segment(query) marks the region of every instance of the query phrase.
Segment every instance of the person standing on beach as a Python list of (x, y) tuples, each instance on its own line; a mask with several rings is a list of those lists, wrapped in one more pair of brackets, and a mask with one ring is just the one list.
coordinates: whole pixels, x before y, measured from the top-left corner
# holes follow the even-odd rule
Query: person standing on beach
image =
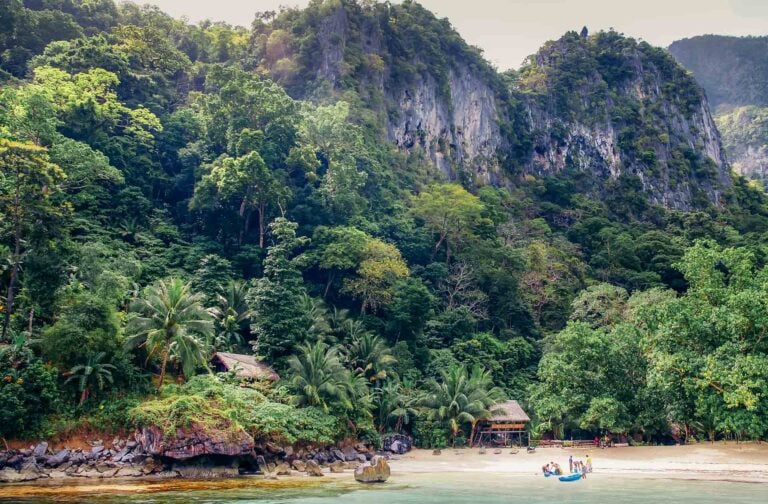
[(569, 457), (569, 472), (572, 473), (573, 473), (573, 457), (571, 454)]
[(587, 453), (586, 462), (586, 468), (588, 472), (592, 472), (592, 460), (590, 455), (588, 454)]

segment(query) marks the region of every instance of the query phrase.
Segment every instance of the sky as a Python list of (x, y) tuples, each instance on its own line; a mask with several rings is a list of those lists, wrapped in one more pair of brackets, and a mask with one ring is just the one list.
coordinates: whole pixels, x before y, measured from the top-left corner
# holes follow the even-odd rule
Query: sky
[[(673, 40), (704, 34), (747, 35), (768, 35), (768, 0), (420, 0), (421, 4), (434, 12), (440, 17), (447, 17), (462, 36), (470, 43), (483, 49), (488, 60), (502, 70), (519, 67), (527, 56), (534, 53), (545, 41), (558, 38), (568, 30), (579, 30), (586, 25), (590, 31), (610, 28), (656, 45), (667, 47)], [(208, 19), (249, 27), (256, 11), (276, 10), (281, 6), (305, 6), (309, 0), (133, 0), (139, 3), (154, 4), (175, 17), (185, 16), (192, 22)]]

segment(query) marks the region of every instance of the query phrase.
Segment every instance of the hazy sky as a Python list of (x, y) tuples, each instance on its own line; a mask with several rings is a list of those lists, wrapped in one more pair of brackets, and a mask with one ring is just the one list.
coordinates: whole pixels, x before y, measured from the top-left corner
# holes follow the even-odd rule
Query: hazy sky
[[(677, 39), (701, 34), (768, 35), (768, 0), (424, 0), (420, 0), (421, 4), (435, 12), (439, 17), (447, 17), (467, 41), (482, 48), (490, 61), (502, 69), (519, 66), (525, 57), (535, 52), (545, 40), (557, 38), (569, 29), (578, 30), (585, 25), (592, 31), (612, 27), (621, 32), (663, 47)], [(157, 5), (175, 17), (186, 16), (192, 23), (207, 18), (245, 26), (249, 26), (256, 11), (276, 10), (280, 5), (304, 6), (309, 0), (134, 0)]]

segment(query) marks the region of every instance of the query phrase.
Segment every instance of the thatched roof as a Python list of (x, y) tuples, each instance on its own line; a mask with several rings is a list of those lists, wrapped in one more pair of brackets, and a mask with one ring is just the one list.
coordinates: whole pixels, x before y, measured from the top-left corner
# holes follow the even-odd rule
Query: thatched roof
[(528, 422), (531, 420), (519, 404), (518, 401), (510, 400), (499, 404), (493, 409), (498, 411), (495, 415), (490, 418), (489, 421), (496, 422), (502, 422), (519, 423)]
[(236, 369), (236, 375), (241, 378), (268, 379), (272, 381), (279, 381), (279, 376), (270, 366), (263, 362), (257, 360), (254, 356), (230, 353), (226, 352), (215, 352), (211, 359), (212, 363), (218, 363), (228, 371)]

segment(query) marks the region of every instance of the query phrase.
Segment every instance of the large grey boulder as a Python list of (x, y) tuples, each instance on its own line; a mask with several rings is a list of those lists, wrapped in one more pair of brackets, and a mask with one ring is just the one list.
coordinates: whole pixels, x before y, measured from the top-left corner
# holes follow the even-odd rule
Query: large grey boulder
[(386, 459), (381, 456), (376, 456), (371, 460), (370, 464), (361, 465), (356, 468), (354, 474), (356, 481), (363, 483), (378, 483), (387, 481), (391, 474), (389, 465)]

